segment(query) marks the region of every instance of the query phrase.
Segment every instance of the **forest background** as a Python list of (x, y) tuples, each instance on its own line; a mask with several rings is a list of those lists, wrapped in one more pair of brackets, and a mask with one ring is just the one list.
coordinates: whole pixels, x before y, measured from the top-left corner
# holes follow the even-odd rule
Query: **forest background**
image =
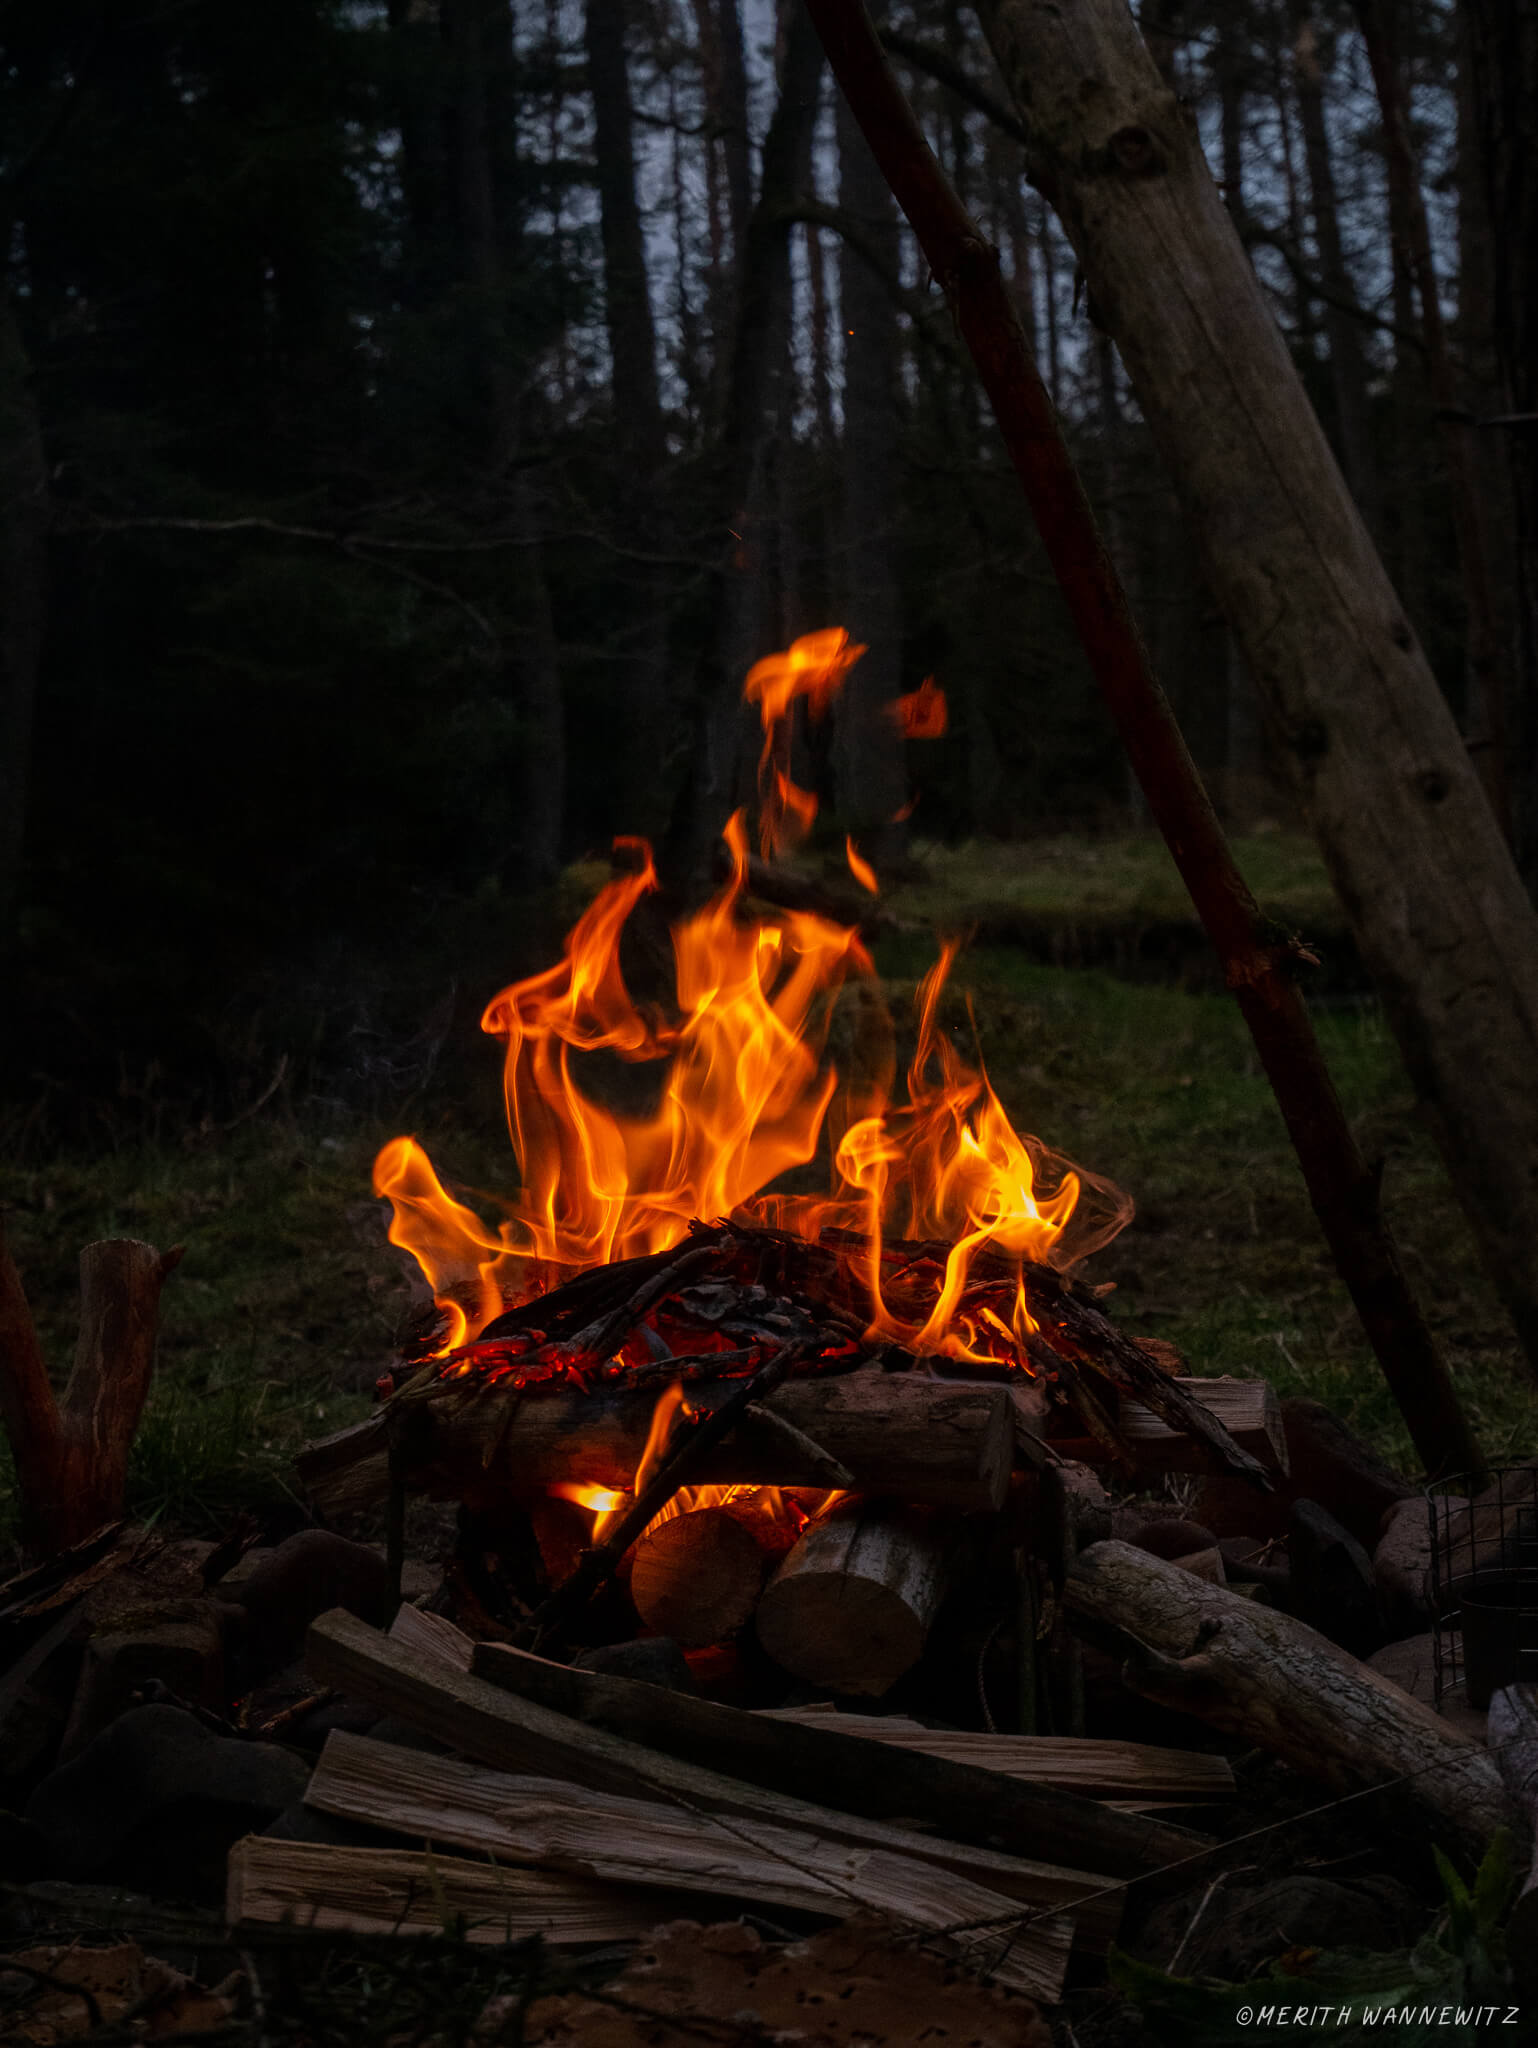
[[(548, 962), (621, 832), (654, 839), (673, 901), (689, 893), (750, 758), (734, 705), (753, 659), (834, 622), (870, 646), (840, 704), (797, 743), (824, 810), (806, 870), (846, 889), (845, 833), (877, 864), (893, 918), (877, 959), (899, 997), (932, 954), (931, 925), (967, 928), (981, 1048), (1016, 1119), (1131, 1187), (1140, 1219), (1103, 1263), (1136, 1325), (1178, 1339), (1201, 1370), (1259, 1371), (1334, 1400), (1399, 1456), (1405, 1448), (1315, 1229), (1269, 1095), (1143, 812), (948, 314), (836, 94), (796, 0), (10, 0), (0, 11), (0, 183), (8, 217), (0, 357), (0, 971), (4, 976), (0, 1198), (55, 1358), (63, 1359), (74, 1250), (109, 1229), (189, 1244), (138, 1470), (139, 1500), (214, 1515), (262, 1469), (275, 1489), (292, 1439), (362, 1400), (406, 1298), (366, 1188), (378, 1136), (411, 1125), (476, 1188), (507, 1185), (493, 1051), (475, 1027), (492, 991)], [(1209, 161), (1364, 517), (1508, 822), (1524, 873), (1538, 872), (1531, 510), (1519, 463), (1533, 430), (1498, 338), (1520, 324), (1521, 192), (1495, 157), (1524, 86), (1469, 61), (1491, 0), (1148, 0), (1143, 34), (1200, 123)], [(1264, 904), (1322, 956), (1311, 997), (1344, 1093), (1492, 1451), (1531, 1447), (1533, 1415), (1509, 1330), (1487, 1290), (1176, 502), (1051, 210), (1029, 183), (1009, 101), (970, 10), (930, 0), (882, 15), (891, 51), (940, 159), (993, 241), (1166, 687)], [(932, 674), (947, 693), (946, 734), (906, 743), (884, 707)], [(1456, 485), (1475, 486), (1487, 590), (1472, 591)]]

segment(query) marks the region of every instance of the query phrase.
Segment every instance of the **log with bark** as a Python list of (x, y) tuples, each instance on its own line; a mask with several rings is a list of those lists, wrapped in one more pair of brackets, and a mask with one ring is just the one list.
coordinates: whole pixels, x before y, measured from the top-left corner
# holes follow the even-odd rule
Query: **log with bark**
[(1523, 1830), (1533, 1847), (1527, 1873), (1504, 1927), (1507, 1952), (1526, 1990), (1538, 1990), (1538, 1688), (1529, 1682), (1502, 1687), (1493, 1694), (1487, 1720), (1486, 1739)]
[[(676, 1802), (597, 1792), (561, 1779), (495, 1770), (338, 1731), (331, 1734), (305, 1794), (306, 1804), (336, 1817), (487, 1855), (500, 1864), (528, 1865), (628, 1889), (651, 1887), (843, 1918), (866, 1909), (931, 1932), (1010, 1917), (1014, 1901), (927, 1860), (829, 1838), (812, 1829), (753, 1816), (716, 1814)], [(1070, 1916), (1053, 1914), (1029, 1921), (997, 1975), (1016, 1989), (1055, 1999), (1060, 1991), (1073, 1931)]]
[(180, 1245), (165, 1253), (134, 1239), (108, 1239), (86, 1246), (80, 1256), (80, 1327), (73, 1368), (62, 1396), (55, 1397), (19, 1275), (5, 1246), (0, 1217), (0, 1411), (15, 1459), (23, 1541), (29, 1549), (48, 1555), (71, 1547), (122, 1516), (129, 1456), (152, 1379), (161, 1289), (183, 1255)]
[[(847, 1468), (861, 1491), (968, 1510), (996, 1509), (1003, 1503), (1014, 1454), (1013, 1427), (1005, 1388), (865, 1369), (838, 1377), (806, 1376), (783, 1385), (765, 1405)], [(620, 1491), (628, 1490), (645, 1448), (659, 1389), (606, 1384), (585, 1392), (568, 1386), (530, 1392), (458, 1382), (417, 1411), (423, 1420), (410, 1477), (427, 1493), (477, 1506), (531, 1497), (560, 1482), (584, 1482)], [(387, 1411), (307, 1449), (299, 1459), (300, 1475), (316, 1505), (328, 1515), (379, 1503), (389, 1490)], [(793, 1444), (749, 1427), (739, 1429), (693, 1477), (700, 1483), (827, 1487), (816, 1455), (798, 1455)], [(728, 1399), (737, 1382), (704, 1379), (688, 1385), (690, 1407), (707, 1414)]]
[(1339, 1795), (1382, 1786), (1388, 1799), (1403, 1801), (1444, 1841), (1478, 1858), (1506, 1817), (1505, 1797), (1494, 1761), (1425, 1705), (1309, 1627), (1123, 1542), (1107, 1541), (1084, 1550), (1069, 1570), (1065, 1588), (1067, 1607), (1087, 1635), (1123, 1655), (1122, 1678), (1134, 1691), (1263, 1748)]
[[(503, 1646), (478, 1646), (476, 1671), (465, 1676), (434, 1656), (421, 1656), (338, 1610), (313, 1624), (305, 1661), (314, 1676), (411, 1723), (474, 1761), (505, 1770), (559, 1777), (601, 1792), (654, 1796), (700, 1811), (806, 1831), (821, 1838), (935, 1865), (1030, 1907), (1055, 1912), (1076, 1908), (1086, 1940), (1098, 1946), (1113, 1937), (1123, 1897), (1113, 1861), (1131, 1876), (1204, 1844), (1204, 1838), (1142, 1817), (1107, 1813), (1089, 1801), (898, 1753), (871, 1755), (871, 1744), (772, 1722), (642, 1684), (569, 1669)], [(492, 1647), (509, 1660), (508, 1675), (536, 1687), (545, 1676), (573, 1697), (622, 1702), (623, 1716), (637, 1695), (651, 1696), (634, 1719), (657, 1730), (675, 1752), (610, 1732), (596, 1717), (583, 1722), (479, 1675)], [(957, 1837), (962, 1832), (1022, 1848), (1028, 1834), (1055, 1851), (1051, 1860), (970, 1845)], [(934, 1836), (861, 1814), (859, 1807), (932, 1819), (947, 1833)], [(1077, 1855), (1087, 1842), (1110, 1852), (1096, 1862), (1067, 1868), (1058, 1858)], [(931, 1788), (942, 1778), (960, 1788), (954, 1810)], [(931, 1790), (914, 1805), (905, 1795), (928, 1780)], [(778, 1788), (787, 1782), (821, 1796), (817, 1801)], [(738, 1755), (755, 1773), (726, 1775)], [(971, 1796), (970, 1778), (984, 1788), (985, 1800)]]
[(950, 1544), (945, 1526), (915, 1510), (855, 1498), (813, 1522), (777, 1570), (758, 1604), (755, 1626), (762, 1648), (785, 1670), (816, 1685), (847, 1694), (880, 1696), (918, 1660), (946, 1590)]

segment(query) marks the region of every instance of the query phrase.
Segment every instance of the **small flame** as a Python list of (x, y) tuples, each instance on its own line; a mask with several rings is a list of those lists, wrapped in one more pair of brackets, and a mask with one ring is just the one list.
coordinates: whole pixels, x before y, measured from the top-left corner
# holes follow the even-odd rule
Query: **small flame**
[(857, 851), (852, 837), (846, 837), (846, 856), (849, 868), (857, 882), (871, 894), (879, 894), (879, 882), (874, 869)]
[(893, 702), (892, 711), (905, 739), (936, 739), (944, 736), (948, 729), (948, 706), (945, 694), (932, 675), (925, 678), (916, 691), (900, 696)]
[(788, 773), (792, 716), (795, 702), (804, 698), (814, 719), (823, 715), (865, 647), (852, 643), (846, 631), (834, 628), (801, 637), (786, 651), (764, 658), (750, 670), (744, 689), (744, 702), (759, 704), (765, 737), (759, 763), (760, 849), (766, 858), (803, 841), (809, 833), (818, 808), (816, 796), (795, 786)]

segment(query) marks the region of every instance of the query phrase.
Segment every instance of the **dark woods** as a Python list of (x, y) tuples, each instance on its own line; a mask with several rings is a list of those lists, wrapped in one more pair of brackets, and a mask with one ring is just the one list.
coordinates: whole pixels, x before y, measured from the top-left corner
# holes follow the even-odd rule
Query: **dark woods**
[[(829, 727), (808, 733), (801, 779), (821, 786), (830, 857), (850, 830), (888, 867), (919, 837), (1006, 837), (1140, 822), (1125, 771), (946, 313), (831, 87), (803, 10), (762, 0), (219, 0), (15, 0), (3, 11), (0, 160), (8, 235), (0, 332), (0, 917), (17, 1075), (97, 1083), (160, 1057), (235, 1101), (273, 1048), (371, 1029), (373, 1000), (419, 1019), (455, 971), (494, 980), (535, 963), (558, 926), (538, 906), (563, 864), (632, 831), (654, 838), (675, 889), (696, 878), (744, 770), (738, 691), (749, 663), (807, 629), (840, 622), (872, 648)], [(1142, 26), (1197, 115), (1229, 203), (1390, 569), (1532, 866), (1534, 579), (1517, 571), (1534, 538), (1533, 176), (1517, 127), (1538, 83), (1538, 13), (1523, 0), (1164, 0)], [(1061, 232), (1028, 182), (1003, 91), (971, 14), (940, 3), (888, 15), (900, 69), (952, 179), (994, 239), (1193, 750), (1235, 825), (1282, 813), (1256, 706)], [(882, 706), (933, 672), (949, 694), (948, 735), (905, 748)]]

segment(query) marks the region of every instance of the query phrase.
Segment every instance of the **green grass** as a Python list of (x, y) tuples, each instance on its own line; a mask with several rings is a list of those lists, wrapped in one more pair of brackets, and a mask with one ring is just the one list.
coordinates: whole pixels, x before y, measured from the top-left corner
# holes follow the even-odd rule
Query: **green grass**
[[(959, 924), (1001, 908), (1048, 918), (1091, 920), (1099, 918), (1195, 921), (1189, 898), (1164, 842), (1155, 835), (1093, 839), (1066, 837), (948, 847), (923, 841), (914, 845), (914, 862), (922, 877), (893, 888), (889, 904), (900, 916)], [(1313, 840), (1280, 829), (1232, 841), (1240, 868), (1267, 911), (1275, 917), (1335, 929), (1344, 923)]]
[[(398, 1122), (278, 1115), (237, 1128), (0, 1168), (0, 1198), (49, 1358), (61, 1378), (73, 1347), (77, 1251), (94, 1237), (122, 1233), (188, 1249), (166, 1289), (159, 1372), (132, 1466), (132, 1506), (191, 1528), (212, 1529), (237, 1506), (281, 1499), (298, 1444), (363, 1414), (410, 1297), (368, 1186), (374, 1149), (395, 1130), (415, 1126), (448, 1181), (508, 1188), (514, 1166), (504, 1131), (474, 1118), (466, 1100), (444, 1101), (428, 1116), (419, 1101)], [(946, 1021), (969, 1039), (968, 992), (982, 1051), (1001, 1097), (1019, 1125), (1128, 1189), (1138, 1205), (1134, 1224), (1096, 1259), (1093, 1277), (1115, 1281), (1118, 1319), (1179, 1344), (1197, 1372), (1268, 1376), (1280, 1391), (1322, 1398), (1408, 1472), (1414, 1463), (1401, 1422), (1323, 1246), (1277, 1111), (1229, 998), (1028, 963), (1019, 952), (995, 945), (964, 954), (954, 974)], [(1324, 1010), (1317, 1025), (1364, 1151), (1384, 1161), (1387, 1212), (1489, 1457), (1538, 1450), (1538, 1395), (1478, 1262), (1376, 1008), (1367, 1004)], [(1063, 849), (1054, 869), (1040, 847), (931, 858), (929, 889), (972, 901), (995, 870), (1014, 886), (1084, 903), (1161, 902), (1169, 879), (1161, 849), (1123, 842)], [(1245, 849), (1255, 881), (1268, 860), (1267, 906), (1301, 915), (1320, 876), (1293, 843), (1276, 834)], [(904, 1054), (913, 984), (933, 959), (933, 942), (914, 929), (886, 939), (879, 950)], [(494, 1075), (499, 1049), (486, 1043), (487, 1079)], [(593, 876), (567, 878), (574, 900)]]

